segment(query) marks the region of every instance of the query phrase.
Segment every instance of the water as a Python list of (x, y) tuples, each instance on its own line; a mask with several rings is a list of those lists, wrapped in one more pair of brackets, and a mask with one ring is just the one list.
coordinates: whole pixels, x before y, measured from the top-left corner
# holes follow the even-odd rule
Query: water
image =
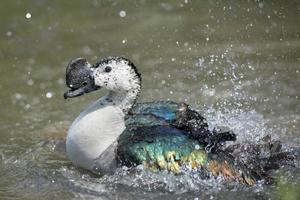
[[(138, 67), (143, 76), (143, 86), (140, 101), (167, 99), (186, 102), (201, 111), (208, 120), (211, 127), (222, 126), (235, 131), (238, 135), (238, 142), (255, 142), (268, 133), (284, 142), (284, 148), (289, 149), (299, 146), (300, 138), (299, 128), (300, 110), (300, 41), (299, 37), (300, 1), (247, 1), (239, 2), (207, 1), (174, 1), (170, 2), (152, 1), (83, 1), (14, 0), (1, 2), (0, 65), (0, 178), (0, 199), (72, 199), (91, 199), (99, 197), (103, 199), (143, 199), (147, 198), (184, 199), (258, 199), (279, 198), (277, 186), (260, 186), (248, 187), (225, 183), (221, 180), (202, 180), (195, 174), (187, 174), (180, 176), (162, 173), (158, 174), (143, 170), (129, 172), (121, 170), (117, 175), (98, 177), (74, 167), (66, 157), (64, 143), (66, 130), (71, 122), (88, 104), (105, 93), (102, 91), (67, 101), (61, 97), (66, 88), (64, 81), (65, 66), (70, 59), (81, 56), (92, 62), (110, 55), (122, 55), (131, 59)], [(296, 169), (285, 175), (291, 184), (295, 184), (299, 173)]]

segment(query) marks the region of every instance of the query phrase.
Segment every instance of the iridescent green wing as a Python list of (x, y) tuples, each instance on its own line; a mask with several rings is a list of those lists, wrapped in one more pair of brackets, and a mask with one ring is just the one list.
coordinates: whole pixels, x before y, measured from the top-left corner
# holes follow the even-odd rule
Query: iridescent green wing
[[(170, 101), (158, 101), (152, 102), (140, 103), (136, 104), (131, 110), (127, 118), (128, 119), (132, 118), (133, 116), (137, 115), (143, 119), (148, 118), (146, 119), (151, 119), (149, 124), (156, 123), (154, 124), (159, 125), (168, 124), (176, 127), (179, 129), (187, 131), (190, 136), (196, 139), (200, 142), (205, 145), (207, 142), (207, 138), (211, 137), (211, 133), (208, 129), (208, 125), (205, 118), (203, 117), (197, 112), (184, 103), (178, 103)], [(133, 120), (130, 120), (130, 126), (134, 125)], [(140, 121), (135, 117), (136, 121)], [(150, 117), (143, 117), (145, 116), (152, 116)], [(143, 125), (147, 125), (145, 122)]]
[(152, 169), (167, 170), (177, 173), (180, 171), (179, 167), (185, 162), (195, 162), (196, 165), (205, 164), (206, 160), (206, 155), (202, 148), (197, 140), (191, 138), (186, 131), (180, 130), (174, 127), (163, 125), (156, 125), (152, 126), (143, 126), (127, 128), (119, 138), (118, 143), (117, 152), (119, 163), (122, 165), (133, 166), (141, 164)]
[(180, 104), (170, 101), (157, 101), (153, 102), (137, 103), (131, 110), (131, 114), (151, 114), (155, 116), (163, 119), (169, 122), (173, 122), (180, 118), (181, 114), (184, 110), (186, 106), (185, 105), (187, 104)]
[(129, 167), (141, 164), (147, 168), (154, 170), (166, 170), (176, 173), (180, 173), (185, 166), (194, 169), (198, 169), (200, 173), (208, 175), (221, 176), (226, 179), (233, 180), (249, 184), (253, 184), (258, 179), (256, 174), (240, 163), (236, 163), (234, 159), (231, 155), (219, 150), (217, 153), (206, 153), (200, 143), (196, 140), (190, 137), (187, 132), (176, 128), (164, 125), (156, 125), (152, 126), (148, 126), (132, 127), (125, 130), (123, 134), (119, 137), (117, 151), (117, 157), (120, 165), (125, 165)]

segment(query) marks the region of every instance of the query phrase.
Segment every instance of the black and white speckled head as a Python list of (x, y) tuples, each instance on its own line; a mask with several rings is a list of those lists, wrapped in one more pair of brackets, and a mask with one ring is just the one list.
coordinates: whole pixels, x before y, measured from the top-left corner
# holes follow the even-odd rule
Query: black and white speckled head
[(137, 89), (139, 90), (141, 85), (141, 77), (137, 70), (137, 69), (133, 63), (127, 59), (122, 57), (109, 57), (104, 59), (103, 59), (96, 63), (93, 67), (94, 68), (93, 73), (94, 80), (96, 86), (103, 87), (111, 91), (119, 92), (132, 90)]
[(64, 98), (70, 98), (80, 96), (87, 93), (97, 90), (103, 87), (113, 92), (122, 93), (131, 91), (132, 94), (138, 94), (141, 86), (141, 77), (133, 63), (127, 59), (122, 57), (109, 57), (99, 61), (96, 64), (92, 65), (83, 58), (77, 58), (70, 61), (67, 67), (66, 72), (66, 83), (70, 90), (64, 93)]

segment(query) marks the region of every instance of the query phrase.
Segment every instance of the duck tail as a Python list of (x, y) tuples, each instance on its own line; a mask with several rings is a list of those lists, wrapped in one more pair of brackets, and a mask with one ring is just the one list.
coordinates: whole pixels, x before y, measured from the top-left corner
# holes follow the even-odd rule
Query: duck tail
[(248, 166), (241, 162), (235, 159), (235, 157), (229, 153), (223, 150), (220, 149), (216, 149), (214, 153), (209, 153), (209, 156), (207, 166), (207, 170), (213, 174), (215, 176), (220, 176), (225, 178), (226, 180), (235, 181), (249, 185), (253, 185), (256, 183), (260, 180), (268, 178), (263, 174), (261, 174), (249, 168)]
[(253, 144), (245, 143), (247, 144), (237, 144), (230, 146), (226, 149), (226, 155), (222, 156), (230, 155), (235, 162), (247, 171), (247, 173), (251, 175), (255, 180), (263, 180), (265, 184), (274, 184), (274, 178), (272, 178), (272, 172), (278, 169), (283, 166), (294, 166), (294, 162), (295, 156), (294, 152), (288, 151), (283, 150), (281, 142), (278, 140), (272, 140), (270, 135), (268, 135), (263, 138), (257, 143)]

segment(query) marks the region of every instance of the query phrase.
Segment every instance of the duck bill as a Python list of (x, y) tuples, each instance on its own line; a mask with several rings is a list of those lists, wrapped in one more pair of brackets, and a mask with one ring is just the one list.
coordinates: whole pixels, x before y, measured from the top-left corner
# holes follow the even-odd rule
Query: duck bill
[(95, 85), (93, 74), (92, 65), (87, 62), (86, 59), (82, 58), (77, 58), (70, 61), (66, 69), (66, 85), (71, 89), (64, 93), (64, 98), (66, 99), (80, 96), (86, 93), (89, 93), (96, 90), (100, 89), (100, 87)]
[(92, 92), (97, 90), (101, 88), (102, 87), (96, 86), (93, 84), (88, 84), (84, 86), (77, 89), (71, 89), (65, 92), (64, 95), (64, 99), (77, 97), (83, 95), (83, 94)]

